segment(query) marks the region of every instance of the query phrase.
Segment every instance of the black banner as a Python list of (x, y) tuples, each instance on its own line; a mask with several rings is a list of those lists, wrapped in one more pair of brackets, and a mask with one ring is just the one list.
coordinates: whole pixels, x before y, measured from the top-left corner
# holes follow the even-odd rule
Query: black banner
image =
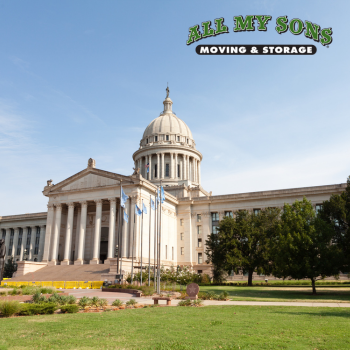
[(317, 48), (313, 45), (198, 45), (196, 48), (196, 53), (200, 55), (313, 55), (317, 52)]

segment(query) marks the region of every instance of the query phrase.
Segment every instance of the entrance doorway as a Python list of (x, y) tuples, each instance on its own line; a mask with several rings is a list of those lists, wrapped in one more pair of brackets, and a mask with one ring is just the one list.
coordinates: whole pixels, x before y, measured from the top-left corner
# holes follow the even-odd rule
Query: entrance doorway
[(103, 264), (106, 259), (107, 259), (108, 249), (108, 242), (109, 228), (107, 227), (103, 227), (101, 228), (101, 232), (100, 251), (100, 259)]

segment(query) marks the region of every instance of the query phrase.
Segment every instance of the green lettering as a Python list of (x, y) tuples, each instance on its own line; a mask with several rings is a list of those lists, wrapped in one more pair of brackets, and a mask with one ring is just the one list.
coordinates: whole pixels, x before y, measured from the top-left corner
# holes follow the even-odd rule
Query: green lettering
[(211, 24), (211, 21), (206, 21), (208, 22), (204, 22), (202, 23), (203, 31), (202, 38), (213, 36), (215, 35), (215, 34), (214, 30), (210, 28)]
[(244, 21), (242, 16), (234, 16), (235, 25), (234, 32), (247, 31), (254, 31), (255, 29), (255, 27), (253, 25), (254, 16), (249, 15), (248, 17), (247, 15)]
[[(289, 28), (290, 32), (295, 35), (300, 35), (304, 29), (304, 23), (299, 19), (293, 19), (290, 21)], [(298, 23), (298, 27), (297, 31), (295, 28), (295, 24)]]
[(257, 15), (255, 16), (258, 21), (259, 25), (258, 27), (258, 31), (265, 31), (267, 30), (266, 25), (269, 20), (271, 20), (272, 17), (271, 16), (267, 16)]
[(281, 16), (276, 19), (276, 22), (277, 26), (275, 28), (279, 35), (280, 34), (285, 33), (288, 29), (288, 20), (287, 16)]
[(323, 46), (327, 45), (332, 43), (333, 39), (331, 35), (333, 34), (332, 29), (333, 28), (326, 28), (321, 30), (321, 35), (322, 37), (320, 41)]
[(199, 30), (199, 25), (195, 25), (195, 26), (189, 28), (190, 33), (189, 36), (188, 41), (185, 43), (188, 45), (192, 44), (192, 43), (201, 39), (202, 37), (202, 36)]
[(228, 28), (227, 26), (223, 24), (224, 18), (217, 18), (219, 19), (215, 19), (216, 27), (216, 35), (224, 33), (228, 33), (229, 31), (228, 32)]
[(308, 21), (305, 21), (306, 27), (305, 36), (318, 42), (319, 40), (319, 32), (320, 26), (316, 24), (314, 24)]

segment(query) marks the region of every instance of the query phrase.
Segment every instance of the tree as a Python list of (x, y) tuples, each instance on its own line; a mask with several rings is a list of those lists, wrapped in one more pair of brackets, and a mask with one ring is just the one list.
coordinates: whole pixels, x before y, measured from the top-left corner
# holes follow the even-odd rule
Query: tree
[(208, 257), (208, 263), (214, 264), (214, 271), (223, 271), (230, 273), (233, 269), (236, 273), (240, 270), (248, 273), (248, 285), (252, 286), (252, 280), (253, 272), (263, 273), (268, 274), (271, 270), (270, 243), (271, 236), (278, 221), (280, 211), (277, 209), (269, 209), (261, 210), (258, 214), (246, 211), (242, 211), (236, 212), (234, 218), (226, 217), (219, 223), (218, 234), (211, 234), (206, 242), (207, 246), (206, 253)]
[(14, 260), (12, 255), (8, 260), (8, 261), (4, 266), (4, 278), (12, 278), (13, 274), (13, 273), (17, 271), (17, 265)]
[(333, 231), (333, 244), (337, 244), (342, 250), (344, 259), (343, 263), (342, 272), (350, 272), (350, 177), (348, 177), (347, 182), (347, 186), (345, 191), (339, 195), (332, 195), (329, 200), (324, 202), (322, 208), (319, 213), (319, 217), (331, 226)]
[(304, 197), (302, 201), (296, 201), (291, 205), (285, 204), (283, 213), (279, 224), (276, 229), (276, 235), (272, 242), (273, 260), (273, 273), (276, 277), (283, 278), (303, 279), (306, 278), (311, 279), (313, 294), (316, 294), (315, 282), (326, 277), (339, 274), (342, 258), (342, 251), (338, 245), (332, 243), (334, 235), (332, 228), (329, 224), (316, 215), (311, 203)]

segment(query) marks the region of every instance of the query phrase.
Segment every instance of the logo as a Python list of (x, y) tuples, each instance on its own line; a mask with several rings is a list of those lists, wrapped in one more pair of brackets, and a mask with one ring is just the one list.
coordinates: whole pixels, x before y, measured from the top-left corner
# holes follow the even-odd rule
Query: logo
[[(270, 55), (311, 55), (316, 54), (317, 50), (315, 45), (200, 45), (195, 48), (198, 55), (232, 55), (247, 54), (251, 55), (255, 54)], [(332, 28), (323, 28), (319, 25), (306, 20), (302, 21), (301, 19), (295, 18), (289, 21), (287, 16), (281, 16), (276, 19), (275, 31), (280, 35), (288, 31), (295, 35), (301, 35), (303, 32), (305, 37), (328, 47), (333, 41), (332, 37), (333, 33)], [(224, 17), (214, 19), (214, 24), (210, 21), (202, 22), (201, 26), (197, 24), (189, 28), (189, 34), (186, 44), (190, 45), (203, 39), (229, 33), (229, 28), (224, 22)], [(239, 32), (249, 32), (256, 31), (266, 32), (268, 29), (268, 24), (272, 17), (267, 15), (249, 15), (244, 18), (243, 16), (234, 16), (233, 34)]]

